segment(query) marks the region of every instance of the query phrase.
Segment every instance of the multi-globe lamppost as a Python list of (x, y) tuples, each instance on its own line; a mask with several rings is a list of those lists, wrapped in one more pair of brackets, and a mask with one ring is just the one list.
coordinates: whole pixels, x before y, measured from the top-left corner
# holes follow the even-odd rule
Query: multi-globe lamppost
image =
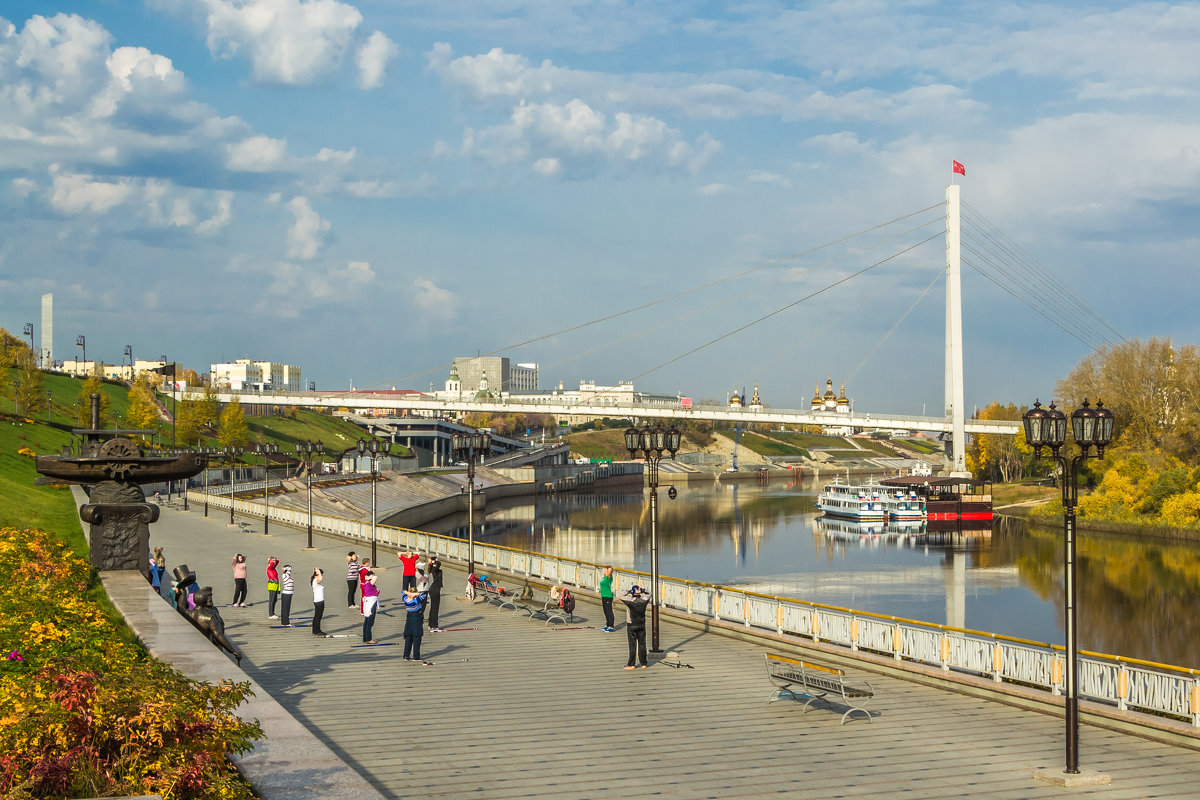
[(294, 446), (298, 458), (302, 458), (306, 463), (307, 503), (308, 522), (307, 527), (307, 549), (313, 549), (312, 539), (313, 527), (312, 482), (312, 467), (311, 460), (314, 453), (323, 454), (323, 442), (319, 440), (315, 443), (309, 440), (303, 442), (297, 441)]
[(1114, 415), (1098, 401), (1095, 408), (1090, 408), (1087, 399), (1070, 416), (1073, 438), (1081, 453), (1070, 458), (1061, 453), (1066, 438), (1067, 416), (1052, 403), (1044, 410), (1038, 401), (1022, 416), (1027, 443), (1033, 448), (1035, 457), (1040, 459), (1043, 446), (1050, 448), (1050, 458), (1059, 464), (1062, 476), (1061, 490), (1064, 513), (1064, 591), (1066, 646), (1066, 713), (1065, 774), (1078, 774), (1078, 697), (1076, 602), (1076, 546), (1075, 537), (1078, 470), (1089, 456), (1089, 451), (1094, 445), (1097, 459), (1103, 457), (1105, 448), (1112, 440)]
[(271, 442), (260, 442), (255, 445), (254, 452), (264, 458), (264, 491), (263, 495), (264, 507), (264, 526), (263, 535), (269, 535), (269, 474), (270, 456), (278, 452), (278, 444)]
[(657, 528), (657, 491), (659, 483), (659, 464), (665, 452), (673, 459), (680, 446), (681, 432), (673, 425), (665, 431), (660, 425), (652, 429), (647, 426), (639, 430), (635, 425), (624, 431), (625, 445), (632, 458), (644, 457), (649, 470), (648, 481), (650, 492), (651, 545), (651, 652), (661, 652), (659, 642), (659, 584)]
[(377, 552), (377, 535), (376, 524), (377, 511), (376, 488), (379, 458), (381, 449), (379, 440), (373, 439), (368, 442), (360, 438), (357, 443), (357, 450), (360, 458), (369, 451), (371, 460), (371, 505), (370, 509), (371, 521), (371, 561), (372, 567), (378, 567)]
[[(204, 517), (208, 518), (209, 471), (209, 466), (207, 457), (204, 472)], [(222, 452), (219, 448), (207, 446), (200, 446), (197, 451), (206, 456), (214, 456), (218, 455)]]
[(466, 461), (468, 472), (468, 574), (474, 573), (474, 493), (476, 460), (490, 452), (491, 436), (487, 433), (476, 431), (472, 433), (455, 433), (450, 437), (454, 460)]

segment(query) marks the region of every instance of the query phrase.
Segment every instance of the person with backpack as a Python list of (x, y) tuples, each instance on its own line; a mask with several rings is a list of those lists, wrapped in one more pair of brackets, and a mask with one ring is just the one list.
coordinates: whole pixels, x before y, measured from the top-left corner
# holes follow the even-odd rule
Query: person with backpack
[(613, 568), (605, 565), (602, 569), (602, 575), (599, 585), (599, 589), (605, 620), (605, 626), (601, 629), (605, 632), (615, 632), (615, 619), (613, 609), (614, 596), (612, 587), (613, 581)]
[(627, 634), (629, 653), (627, 664), (623, 669), (630, 670), (635, 669), (635, 655), (637, 656), (643, 669), (648, 668), (648, 655), (646, 643), (646, 612), (651, 593), (634, 584), (630, 589), (622, 593), (620, 598), (627, 608)]
[(561, 591), (559, 606), (565, 613), (568, 617), (572, 617), (576, 602), (574, 595), (569, 590), (564, 587)]

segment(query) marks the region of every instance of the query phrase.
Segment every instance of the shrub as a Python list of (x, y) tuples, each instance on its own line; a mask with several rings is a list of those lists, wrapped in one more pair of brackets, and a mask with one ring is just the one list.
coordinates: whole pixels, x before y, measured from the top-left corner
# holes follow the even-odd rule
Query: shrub
[(259, 724), (243, 722), (232, 712), (249, 694), (249, 684), (207, 684), (189, 680), (130, 641), (120, 622), (109, 617), (88, 595), (96, 581), (89, 565), (44, 531), (4, 528), (0, 530), (0, 651), (8, 656), (0, 660), (0, 793), (6, 798), (60, 798), (156, 793), (168, 798), (251, 798), (254, 794), (226, 758), (228, 753), (246, 752), (261, 735)]

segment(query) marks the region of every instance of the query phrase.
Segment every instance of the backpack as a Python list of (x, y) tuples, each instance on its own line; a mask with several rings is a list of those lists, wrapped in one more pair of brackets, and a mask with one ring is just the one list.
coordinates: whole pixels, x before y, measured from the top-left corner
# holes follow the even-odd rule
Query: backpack
[(573, 614), (576, 602), (574, 597), (567, 589), (563, 588), (560, 604), (561, 608), (568, 614)]
[(527, 583), (523, 588), (518, 599), (523, 602), (528, 602), (533, 600), (533, 588)]

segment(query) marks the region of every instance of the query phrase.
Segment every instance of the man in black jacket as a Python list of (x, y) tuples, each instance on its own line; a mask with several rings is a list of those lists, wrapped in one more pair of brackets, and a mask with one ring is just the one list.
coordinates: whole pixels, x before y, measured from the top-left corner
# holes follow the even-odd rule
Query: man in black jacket
[(629, 652), (628, 662), (624, 669), (630, 670), (635, 669), (635, 656), (639, 659), (642, 669), (648, 668), (648, 657), (646, 641), (646, 611), (650, 596), (649, 592), (644, 590), (639, 585), (635, 585), (621, 594), (620, 598), (627, 608), (627, 632)]

